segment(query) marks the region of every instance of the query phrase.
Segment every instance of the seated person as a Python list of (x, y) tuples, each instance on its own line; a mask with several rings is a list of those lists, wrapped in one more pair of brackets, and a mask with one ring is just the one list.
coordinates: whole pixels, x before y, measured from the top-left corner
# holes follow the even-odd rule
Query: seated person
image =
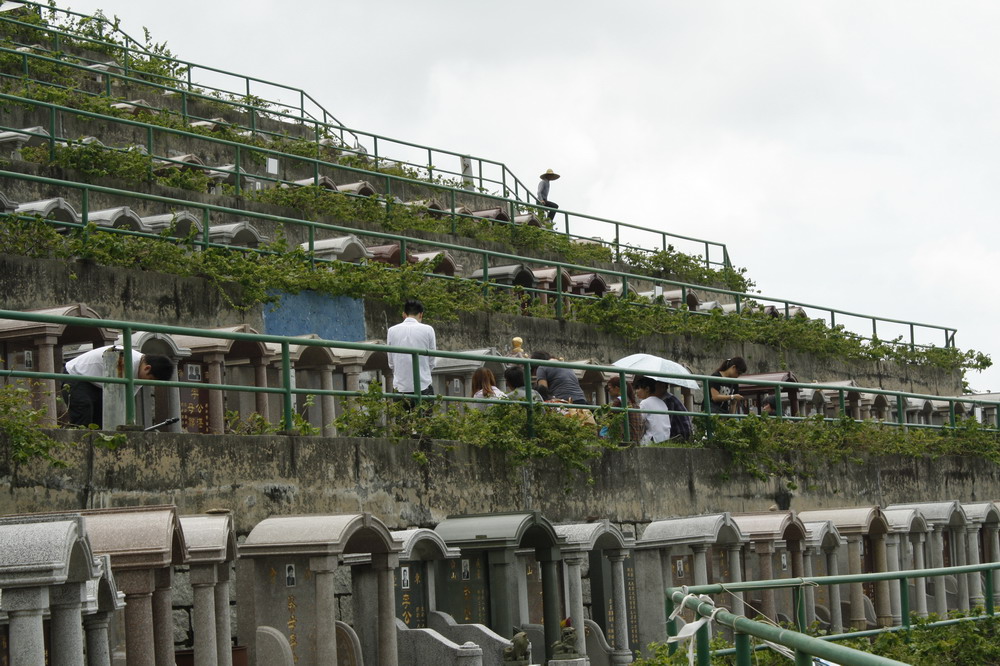
[[(518, 365), (507, 367), (504, 373), (504, 377), (507, 389), (506, 397), (511, 400), (526, 400), (526, 393), (524, 387), (524, 370), (522, 366)], [(532, 388), (531, 399), (539, 403), (543, 402), (543, 397)]]
[(659, 411), (664, 413), (643, 413), (644, 432), (639, 445), (647, 445), (669, 440), (671, 431), (670, 420), (670, 415), (666, 413), (667, 409), (665, 402), (655, 395), (657, 381), (649, 377), (639, 377), (633, 381), (636, 396), (640, 399), (639, 408), (643, 410), (652, 410)]

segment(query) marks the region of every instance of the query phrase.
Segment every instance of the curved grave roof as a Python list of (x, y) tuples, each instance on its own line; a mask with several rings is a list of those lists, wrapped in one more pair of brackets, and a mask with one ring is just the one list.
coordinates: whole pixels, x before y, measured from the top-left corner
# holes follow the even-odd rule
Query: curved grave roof
[(876, 506), (869, 506), (865, 507), (851, 507), (798, 512), (798, 518), (804, 522), (831, 521), (837, 528), (841, 535), (856, 535), (883, 534), (888, 531), (888, 524), (880, 508)]
[(636, 540), (631, 535), (627, 536), (617, 527), (611, 524), (608, 519), (588, 523), (561, 525), (556, 525), (555, 530), (558, 536), (566, 540), (562, 549), (564, 552), (571, 551), (590, 551), (602, 549), (626, 549), (633, 548)]
[(41, 515), (15, 516), (0, 518), (0, 578), (0, 589), (7, 588), (47, 586), (73, 581), (84, 582), (101, 574), (94, 558), (81, 517), (77, 514)]
[(175, 507), (171, 505), (158, 505), (92, 510), (82, 512), (88, 536), (95, 553), (109, 554), (114, 570), (159, 568), (182, 563), (187, 550), (182, 529), (177, 517)]
[(435, 530), (448, 544), (464, 549), (478, 550), (528, 547), (543, 548), (561, 544), (562, 540), (557, 534), (552, 524), (538, 512), (515, 513), (475, 514), (450, 516), (436, 526)]
[(350, 514), (283, 516), (272, 516), (257, 524), (239, 548), (240, 557), (253, 557), (275, 555), (340, 555), (350, 553), (398, 553), (402, 548), (402, 544), (394, 539), (386, 527), (379, 519), (368, 513)]
[(907, 534), (914, 533), (926, 533), (929, 529), (926, 519), (920, 510), (913, 508), (888, 508), (883, 512), (889, 525), (890, 532), (895, 533)]
[(842, 538), (837, 528), (831, 521), (823, 520), (824, 521), (803, 522), (806, 532), (804, 544), (807, 548), (811, 548), (825, 550), (829, 550), (837, 548), (842, 544)]
[(964, 503), (962, 506), (969, 520), (978, 523), (995, 523), (1000, 522), (1000, 509), (992, 502), (984, 502), (982, 503)]
[(667, 519), (653, 522), (648, 525), (642, 536), (636, 543), (636, 548), (653, 548), (680, 545), (731, 543), (742, 543), (748, 541), (747, 537), (733, 520), (731, 514), (725, 513)]
[(930, 525), (946, 525), (953, 526), (964, 525), (968, 522), (968, 518), (961, 504), (956, 500), (948, 501), (908, 503), (888, 505), (887, 510), (900, 509), (918, 509)]
[(234, 560), (238, 554), (232, 516), (229, 512), (207, 514), (180, 516), (179, 521), (182, 528), (187, 549), (185, 560), (188, 563), (221, 563)]
[(732, 518), (749, 540), (754, 541), (766, 540), (777, 541), (802, 541), (806, 535), (806, 530), (802, 521), (791, 511), (732, 514)]

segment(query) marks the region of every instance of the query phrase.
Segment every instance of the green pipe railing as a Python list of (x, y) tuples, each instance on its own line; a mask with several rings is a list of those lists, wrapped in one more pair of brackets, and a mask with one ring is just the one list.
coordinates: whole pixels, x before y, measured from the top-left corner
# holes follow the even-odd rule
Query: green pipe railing
[[(985, 579), (982, 589), (984, 600), (984, 614), (962, 618), (942, 620), (922, 625), (928, 627), (947, 626), (966, 621), (973, 621), (995, 617), (995, 604), (993, 584), (994, 571), (1000, 568), (1000, 561), (982, 564), (914, 570), (814, 577), (805, 577), (674, 587), (666, 590), (665, 607), (668, 618), (673, 615), (678, 605), (695, 612), (701, 617), (711, 617), (736, 631), (736, 637), (754, 636), (795, 649), (796, 664), (811, 664), (810, 656), (833, 659), (845, 666), (901, 663), (870, 654), (835, 645), (834, 641), (874, 636), (884, 633), (908, 630), (911, 626), (908, 584), (911, 579), (982, 573)], [(826, 586), (875, 582), (895, 581), (899, 588), (901, 625), (814, 637), (805, 635), (804, 595), (800, 594), (807, 586)], [(737, 594), (754, 591), (788, 589), (795, 591), (796, 623), (798, 632), (732, 614), (698, 595)], [(698, 666), (707, 666), (712, 662), (708, 642), (708, 626), (703, 626), (697, 632)], [(720, 656), (736, 654), (738, 664), (751, 664), (749, 640), (736, 640), (734, 648), (715, 652)], [(675, 619), (668, 622), (668, 635), (674, 636), (677, 632)], [(840, 649), (832, 652), (821, 644)]]
[[(484, 289), (491, 287), (513, 289), (512, 285), (502, 285), (489, 280), (489, 260), (552, 267), (578, 273), (595, 273), (611, 281), (621, 281), (624, 290), (632, 289), (628, 285), (640, 280), (651, 284), (684, 291), (694, 289), (704, 293), (733, 298), (784, 304), (786, 310), (791, 306), (814, 309), (828, 313), (831, 320), (839, 316), (850, 316), (870, 320), (875, 331), (879, 324), (905, 324), (915, 331), (943, 332), (948, 346), (953, 346), (956, 329), (946, 327), (878, 317), (762, 295), (753, 295), (722, 289), (563, 262), (549, 261), (435, 241), (298, 219), (204, 203), (198, 203), (161, 196), (56, 179), (4, 170), (0, 170), (0, 177), (58, 186), (82, 192), (83, 203), (82, 218), (87, 219), (92, 192), (163, 203), (176, 207), (200, 209), (206, 221), (210, 212), (262, 220), (306, 228), (309, 233), (308, 254), (314, 255), (316, 230), (358, 235), (411, 245), (415, 244), (456, 253), (472, 253), (482, 257), (483, 273), (481, 279)], [(526, 287), (525, 292), (553, 296), (557, 298), (591, 299), (595, 298), (568, 292), (556, 292)], [(205, 224), (198, 245), (202, 247), (227, 247), (209, 242), (209, 226)], [(910, 340), (909, 347), (933, 346)], [(102, 232), (133, 233), (121, 230), (101, 228)], [(710, 317), (711, 312), (696, 311), (690, 314)], [(64, 222), (52, 222), (65, 227), (80, 226)], [(144, 234), (149, 237), (170, 241), (160, 236)]]
[[(434, 152), (462, 159), (467, 157), (479, 165), (479, 186), (482, 190), (484, 182), (503, 186), (503, 197), (494, 197), (519, 204), (537, 205), (537, 200), (528, 188), (510, 172), (503, 163), (451, 151), (447, 151), (365, 132), (338, 124), (334, 125), (314, 119), (310, 119), (316, 126), (315, 136), (318, 143), (322, 134), (328, 131), (342, 134), (346, 131), (354, 136), (366, 136), (374, 141), (375, 149), (374, 162), (379, 163), (378, 141), (382, 141), (428, 151), (430, 161)], [(661, 231), (562, 209), (558, 214), (565, 224), (564, 231), (569, 237), (571, 221), (615, 225), (615, 238), (620, 239), (620, 229), (629, 229), (635, 232), (650, 233), (659, 237), (662, 250), (666, 250), (672, 242), (692, 242), (704, 249), (704, 256), (707, 267), (718, 266), (731, 267), (728, 251), (724, 244)], [(181, 92), (184, 111), (182, 117), (186, 123), (189, 119), (186, 110), (189, 96), (213, 102), (227, 103), (246, 112), (252, 121), (251, 126), (244, 129), (265, 134), (253, 122), (258, 112), (300, 122), (304, 119), (273, 110), (265, 110), (249, 104), (232, 101), (227, 102), (218, 98), (187, 90)], [(53, 63), (87, 71), (86, 65), (68, 62), (35, 54), (0, 48), (0, 53), (7, 52), (22, 58), (24, 78), (30, 75), (29, 61), (36, 60)], [(116, 79), (135, 85), (149, 86), (161, 90), (176, 90), (176, 88), (112, 72), (103, 72), (106, 82), (106, 95), (111, 96), (111, 80)], [(433, 161), (425, 165), (403, 162), (401, 163), (428, 171), (429, 177), (433, 178), (433, 171), (445, 172), (454, 177), (465, 179), (465, 174), (446, 170), (433, 166)], [(484, 163), (501, 168), (500, 180), (485, 178), (481, 175)], [(345, 143), (339, 150), (367, 157), (367, 151), (353, 151)], [(723, 253), (721, 261), (712, 259), (712, 250)], [(514, 183), (513, 199), (508, 199), (507, 195), (511, 190), (507, 183)], [(186, 66), (197, 66), (183, 61), (175, 61)], [(278, 84), (255, 79), (267, 84), (282, 87)], [(206, 69), (228, 74), (223, 70)], [(190, 117), (201, 120), (211, 120), (207, 118)], [(0, 21), (9, 20), (0, 15)], [(39, 80), (46, 85), (54, 85)], [(276, 133), (270, 133), (275, 136), (282, 136)], [(0, 74), (1, 78), (10, 76)], [(521, 195), (522, 189), (524, 193), (523, 201)]]
[[(419, 356), (462, 359), (482, 362), (516, 364), (523, 366), (526, 380), (525, 386), (529, 386), (533, 367), (548, 366), (617, 375), (622, 383), (627, 375), (640, 374), (620, 367), (502, 357), (493, 355), (437, 350), (432, 351), (378, 344), (223, 331), (109, 319), (95, 319), (8, 310), (0, 310), (0, 319), (92, 328), (103, 328), (121, 331), (125, 346), (130, 348), (135, 332), (143, 332), (275, 344), (281, 347), (281, 374), (284, 383), (282, 387), (264, 387), (218, 383), (199, 383), (197, 387), (212, 390), (228, 390), (255, 393), (273, 393), (282, 395), (282, 418), (287, 428), (292, 422), (292, 395), (355, 397), (361, 392), (292, 387), (290, 379), (293, 369), (288, 352), (289, 345), (313, 346), (326, 348), (389, 353), (410, 354), (415, 367)], [(126, 384), (127, 388), (126, 408), (128, 424), (135, 424), (134, 390), (135, 385), (143, 386), (192, 387), (190, 382), (174, 382), (134, 379), (130, 373), (126, 378), (81, 377), (88, 381)], [(803, 387), (825, 389), (824, 385), (741, 380), (695, 375), (646, 372), (642, 374), (663, 379), (691, 379), (699, 382), (720, 380), (766, 386)], [(977, 405), (996, 410), (1000, 403), (973, 399), (935, 396), (896, 392), (882, 389), (856, 389), (864, 392), (939, 400)], [(441, 401), (458, 403), (523, 404), (530, 409), (533, 401), (529, 390), (526, 399), (506, 401), (450, 396), (440, 396)], [(56, 380), (66, 380), (65, 374), (20, 370), (0, 369), (0, 377), (11, 377)], [(611, 411), (625, 415), (625, 438), (628, 437), (628, 413), (654, 413), (650, 410), (631, 409), (626, 405)], [(407, 396), (385, 391), (386, 396), (421, 399), (415, 388), (415, 393)], [(593, 405), (562, 405), (567, 409), (595, 409)], [(699, 416), (697, 412), (668, 411), (667, 413)], [(928, 426), (946, 430), (950, 426)], [(735, 419), (739, 415), (723, 415)]]

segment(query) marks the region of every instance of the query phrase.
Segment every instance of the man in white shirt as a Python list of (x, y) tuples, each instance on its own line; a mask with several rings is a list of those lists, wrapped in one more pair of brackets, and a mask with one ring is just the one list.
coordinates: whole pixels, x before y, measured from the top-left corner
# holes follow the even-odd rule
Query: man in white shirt
[[(404, 318), (402, 322), (388, 328), (386, 341), (388, 345), (426, 350), (436, 350), (436, 338), (434, 328), (422, 322), (424, 309), (421, 303), (415, 300), (408, 300), (404, 306)], [(393, 391), (399, 393), (414, 394), (413, 355), (404, 353), (390, 352), (388, 356), (388, 364), (393, 376)], [(424, 355), (417, 356), (419, 371), (417, 385), (422, 395), (433, 395), (431, 371), (435, 364), (435, 357)]]
[[(64, 400), (68, 403), (70, 424), (84, 426), (95, 424), (102, 427), (103, 411), (103, 393), (104, 385), (82, 380), (69, 380), (69, 392), (64, 392)], [(168, 381), (173, 373), (173, 365), (167, 357), (155, 355), (144, 355), (132, 349), (132, 366), (136, 379)], [(71, 376), (85, 376), (102, 377), (106, 375), (103, 353), (114, 348), (114, 344), (93, 349), (78, 356), (65, 363), (65, 373)], [(142, 387), (137, 385), (135, 389), (136, 394)]]

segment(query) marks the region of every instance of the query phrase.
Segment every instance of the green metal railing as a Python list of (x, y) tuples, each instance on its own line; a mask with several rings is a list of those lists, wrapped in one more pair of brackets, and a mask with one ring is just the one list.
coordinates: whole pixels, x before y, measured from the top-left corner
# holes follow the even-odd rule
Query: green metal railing
[[(453, 219), (483, 220), (473, 215), (455, 212), (460, 197), (468, 196), (468, 192), (462, 189), (325, 161), (317, 158), (306, 157), (269, 148), (253, 146), (220, 138), (125, 118), (114, 117), (7, 94), (0, 92), (0, 100), (34, 107), (47, 112), (46, 135), (31, 133), (10, 125), (0, 126), (0, 131), (11, 131), (44, 139), (49, 143), (50, 159), (55, 156), (55, 147), (61, 143), (71, 143), (74, 138), (59, 135), (56, 129), (62, 125), (59, 121), (62, 114), (98, 120), (108, 124), (134, 128), (141, 132), (142, 145), (149, 155), (165, 163), (180, 166), (190, 166), (164, 155), (158, 155), (157, 136), (179, 137), (189, 141), (201, 141), (232, 150), (233, 159), (243, 172), (235, 181), (236, 194), (242, 193), (242, 179), (248, 177), (259, 181), (280, 184), (292, 183), (274, 176), (254, 174), (245, 171), (242, 165), (249, 156), (259, 155), (307, 165), (315, 183), (319, 182), (322, 170), (335, 170), (354, 174), (361, 179), (370, 179), (381, 183), (390, 207), (394, 205), (391, 200), (393, 192), (401, 192), (406, 186), (432, 190), (445, 194), (447, 206), (452, 210), (447, 214)], [(504, 210), (512, 220), (522, 212), (522, 206), (516, 201), (486, 194), (478, 194), (479, 198), (489, 202), (488, 206)], [(619, 242), (603, 243), (613, 248), (614, 256), (619, 257), (623, 251), (649, 252), (648, 249)], [(616, 239), (621, 237), (621, 228), (639, 228), (627, 224), (586, 215), (568, 213), (583, 218), (616, 225)], [(703, 247), (707, 256), (709, 242), (692, 237), (674, 236), (675, 239), (684, 239)], [(220, 169), (207, 166), (200, 168), (208, 172), (230, 173)], [(571, 239), (587, 239), (583, 236), (568, 234)], [(126, 150), (105, 146), (109, 150)]]
[[(172, 198), (32, 175), (0, 169), (0, 177), (57, 186), (80, 192), (83, 204), (81, 225), (64, 222), (51, 222), (63, 226), (86, 226), (89, 217), (92, 194), (99, 193), (167, 204), (175, 208), (200, 210), (203, 221), (202, 235), (197, 244), (202, 247), (227, 247), (210, 243), (210, 212), (296, 226), (305, 228), (309, 239), (307, 249), (314, 262), (324, 260), (315, 258), (315, 242), (319, 231), (352, 234), (399, 243), (402, 256), (407, 249), (418, 245), (455, 253), (474, 254), (481, 258), (483, 273), (479, 280), (484, 286), (512, 290), (513, 286), (500, 284), (491, 278), (491, 264), (514, 263), (557, 268), (557, 276), (561, 276), (560, 268), (570, 272), (598, 274), (609, 283), (621, 282), (623, 292), (635, 292), (635, 284), (641, 283), (681, 292), (681, 302), (685, 302), (691, 291), (732, 299), (746, 308), (748, 300), (755, 303), (777, 303), (779, 311), (787, 313), (792, 307), (810, 308), (826, 314), (830, 323), (847, 316), (869, 320), (871, 329), (877, 334), (879, 324), (904, 324), (911, 333), (910, 348), (931, 346), (916, 341), (916, 332), (944, 333), (945, 347), (953, 347), (956, 329), (939, 326), (873, 316), (762, 295), (754, 295), (659, 278), (562, 262), (547, 261), (447, 243), (298, 219), (204, 203), (185, 201)], [(558, 278), (555, 285), (557, 291), (534, 288), (520, 288), (527, 294), (555, 298), (558, 309), (571, 299), (595, 300), (593, 296), (574, 294)], [(101, 231), (138, 235), (165, 241), (171, 240), (161, 236), (101, 227)], [(710, 316), (712, 312), (688, 312), (692, 316)], [(442, 279), (450, 279), (428, 273), (427, 275)]]
[[(530, 386), (533, 367), (548, 366), (595, 372), (616, 376), (623, 385), (629, 376), (637, 373), (614, 366), (609, 366), (501, 357), (493, 355), (437, 350), (432, 351), (378, 344), (211, 330), (110, 319), (96, 319), (7, 310), (0, 310), (0, 319), (82, 327), (120, 330), (124, 348), (130, 351), (134, 334), (143, 331), (153, 333), (275, 344), (281, 348), (281, 365), (282, 387), (264, 387), (218, 383), (197, 383), (198, 388), (247, 392), (280, 394), (282, 398), (282, 418), (285, 425), (292, 423), (293, 395), (356, 397), (361, 392), (294, 387), (290, 379), (293, 369), (289, 356), (289, 345), (313, 346), (338, 349), (410, 354), (417, 377), (419, 357), (451, 358), (491, 363), (500, 362), (524, 366), (525, 386)], [(946, 428), (955, 426), (955, 404), (959, 402), (996, 410), (998, 402), (961, 398), (932, 396), (876, 389), (829, 387), (819, 384), (799, 384), (750, 380), (731, 380), (711, 376), (646, 372), (642, 374), (662, 379), (691, 379), (701, 383), (728, 381), (775, 387), (779, 389), (796, 388), (847, 390), (894, 396), (899, 400), (910, 397), (947, 401), (951, 404), (951, 423), (926, 427)], [(133, 390), (136, 385), (191, 387), (192, 383), (138, 380), (133, 378), (128, 367), (126, 379), (85, 377), (88, 381), (118, 383), (127, 385), (126, 419), (129, 425), (136, 423)], [(0, 377), (64, 380), (67, 375), (24, 370), (0, 369)], [(440, 396), (443, 402), (495, 404), (502, 401), (456, 396)], [(655, 413), (651, 410), (630, 409), (626, 406), (611, 411), (624, 414), (624, 440), (628, 439), (628, 413)], [(530, 409), (534, 402), (528, 390), (525, 400), (508, 402), (526, 405)], [(559, 405), (571, 409), (595, 409), (595, 405)], [(706, 415), (696, 412), (668, 411), (669, 414)], [(419, 402), (422, 398), (417, 388), (409, 397)], [(126, 354), (126, 366), (131, 365), (130, 355)], [(405, 397), (389, 392), (385, 393), (390, 396)], [(709, 401), (703, 400), (706, 413)]]
[[(778, 579), (667, 588), (665, 603), (666, 615), (671, 618), (679, 606), (693, 611), (700, 617), (713, 619), (735, 631), (734, 648), (714, 653), (719, 655), (736, 654), (737, 666), (750, 666), (751, 660), (750, 635), (794, 649), (796, 665), (810, 666), (813, 656), (833, 660), (845, 666), (887, 665), (901, 663), (894, 660), (836, 645), (835, 641), (873, 636), (883, 633), (905, 631), (911, 628), (909, 585), (910, 579), (983, 573), (984, 613), (957, 619), (946, 619), (921, 625), (927, 627), (945, 626), (995, 617), (995, 604), (993, 583), (994, 571), (1000, 568), (1000, 562), (982, 564), (915, 570), (861, 574)], [(806, 636), (806, 587), (870, 583), (895, 580), (899, 590), (901, 625), (815, 637)], [(731, 613), (699, 595), (738, 594), (753, 591), (787, 589), (792, 591), (796, 631), (786, 629)], [(709, 629), (706, 623), (696, 631), (697, 663), (701, 666), (710, 666), (712, 653), (709, 643)], [(668, 621), (668, 635), (677, 636), (676, 620)]]
[[(493, 198), (519, 205), (538, 205), (536, 197), (503, 163), (374, 134), (328, 122), (325, 110), (322, 120), (306, 116), (304, 106), (299, 116), (234, 100), (227, 101), (195, 91), (189, 80), (187, 89), (177, 90), (175, 81), (168, 80), (175, 85), (159, 84), (124, 73), (102, 72), (105, 82), (105, 95), (111, 97), (113, 79), (133, 85), (150, 87), (160, 91), (180, 92), (182, 105), (181, 117), (184, 122), (211, 119), (190, 115), (187, 111), (189, 98), (216, 103), (223, 102), (247, 114), (251, 124), (244, 129), (261, 135), (284, 136), (260, 130), (256, 123), (257, 114), (267, 114), (279, 119), (297, 123), (308, 122), (314, 126), (314, 136), (318, 143), (325, 135), (341, 136), (341, 151), (355, 154), (368, 159), (368, 150), (352, 150), (343, 139), (344, 131), (355, 137), (363, 136), (372, 140), (374, 148), (373, 158), (377, 169), (381, 159), (379, 142), (414, 149), (428, 156), (425, 164), (402, 161), (398, 163), (426, 172), (429, 179), (433, 179), (436, 173), (465, 180), (468, 174), (440, 168), (434, 165), (434, 154), (469, 160), (478, 166), (478, 175), (472, 175), (480, 190), (486, 185), (499, 187), (504, 196), (489, 195)], [(702, 252), (707, 267), (731, 267), (728, 250), (724, 244), (683, 235), (670, 233), (562, 209), (557, 214), (564, 224), (564, 233), (573, 238), (573, 228), (613, 225), (614, 246), (623, 245), (622, 232), (643, 235), (650, 234), (658, 240), (656, 251), (664, 251), (677, 242), (684, 249), (698, 247), (689, 253)], [(41, 55), (0, 48), (0, 53), (15, 54), (22, 62), (22, 71), (18, 76), (0, 74), (0, 78), (15, 78), (19, 80), (31, 76), (30, 63), (38, 61), (87, 71), (87, 66)], [(484, 166), (499, 168), (499, 175), (492, 178), (484, 174)], [(41, 30), (36, 26), (11, 20), (0, 15), (0, 20)], [(296, 89), (250, 77), (246, 79), (292, 90)], [(166, 59), (189, 68), (200, 66), (184, 61)], [(242, 76), (211, 68), (204, 69), (238, 77)], [(607, 240), (609, 234), (599, 230), (598, 236)], [(593, 229), (576, 237), (584, 238), (593, 233)], [(69, 33), (60, 33), (66, 38), (77, 38)], [(36, 79), (39, 84), (54, 85), (48, 82)]]

